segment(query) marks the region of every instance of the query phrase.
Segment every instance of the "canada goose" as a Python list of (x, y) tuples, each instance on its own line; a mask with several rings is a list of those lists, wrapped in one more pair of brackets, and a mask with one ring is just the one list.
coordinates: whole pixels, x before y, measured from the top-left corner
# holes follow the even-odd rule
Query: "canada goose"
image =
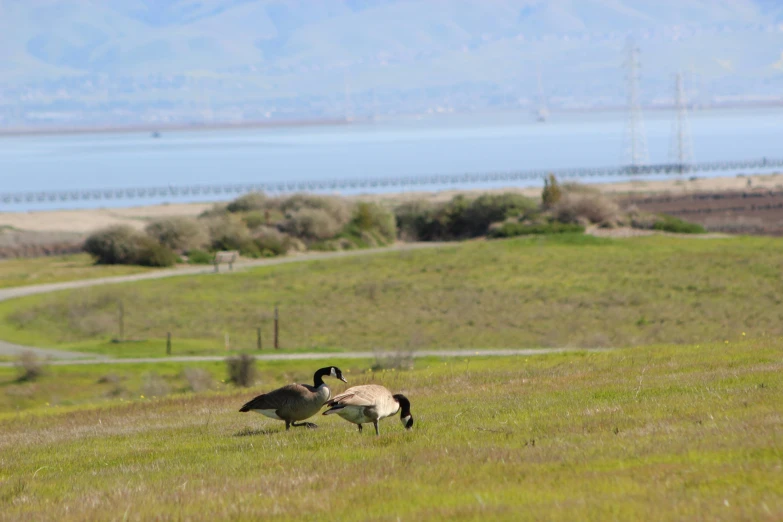
[(392, 395), (390, 391), (383, 386), (370, 384), (352, 387), (325, 403), (329, 408), (322, 415), (336, 414), (348, 421), (357, 424), (360, 432), (362, 431), (362, 424), (372, 422), (375, 428), (376, 435), (379, 435), (378, 420), (395, 415), (398, 411), (401, 413), (400, 420), (407, 430), (413, 427), (413, 418), (410, 412), (410, 402), (403, 394)]
[(298, 427), (304, 426), (314, 428), (318, 426), (312, 423), (296, 423), (312, 416), (318, 412), (331, 395), (330, 389), (323, 381), (323, 376), (332, 376), (347, 383), (339, 368), (333, 366), (319, 369), (314, 373), (314, 385), (300, 384), (291, 384), (258, 396), (245, 404), (239, 411), (244, 412), (252, 411), (274, 419), (285, 421), (287, 431), (291, 426)]

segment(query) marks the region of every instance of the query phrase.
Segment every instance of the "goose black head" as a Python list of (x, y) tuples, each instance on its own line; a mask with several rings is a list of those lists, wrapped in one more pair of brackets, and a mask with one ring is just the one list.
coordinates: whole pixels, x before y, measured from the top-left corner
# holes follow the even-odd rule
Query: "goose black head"
[(330, 368), (330, 376), (334, 377), (344, 382), (345, 383), (347, 383), (347, 381), (343, 376), (341, 370), (338, 368), (334, 366)]
[(322, 368), (316, 371), (314, 377), (314, 382), (317, 387), (323, 384), (323, 377), (330, 376), (338, 379), (346, 383), (348, 382), (343, 376), (341, 370), (337, 367), (331, 366)]
[(410, 411), (410, 402), (404, 395), (400, 394), (396, 394), (392, 397), (400, 404), (400, 420), (404, 427), (409, 430), (413, 427), (414, 421)]

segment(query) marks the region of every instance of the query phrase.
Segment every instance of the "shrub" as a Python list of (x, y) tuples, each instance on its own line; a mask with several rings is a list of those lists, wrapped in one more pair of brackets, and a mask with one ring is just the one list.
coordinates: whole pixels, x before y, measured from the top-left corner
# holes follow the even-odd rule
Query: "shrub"
[(317, 210), (321, 210), (330, 216), (338, 225), (340, 229), (347, 224), (352, 218), (352, 207), (345, 199), (334, 197), (309, 195), (305, 194), (296, 194), (279, 201), (279, 206), (284, 215), (289, 216), (306, 209)]
[(44, 374), (46, 365), (43, 359), (31, 351), (25, 351), (17, 358), (16, 366), (19, 372), (19, 375), (17, 379), (18, 382), (27, 382), (34, 381)]
[(212, 264), (214, 260), (214, 255), (207, 252), (199, 249), (195, 249), (187, 252), (188, 259), (188, 263), (193, 264)]
[(462, 236), (475, 237), (487, 234), (490, 224), (512, 217), (526, 215), (535, 211), (536, 203), (532, 200), (519, 194), (509, 193), (501, 194), (484, 194), (473, 200), (465, 210), (458, 222), (461, 228), (452, 230), (453, 234), (458, 237)]
[(256, 211), (251, 212), (242, 217), (242, 219), (246, 226), (251, 230), (255, 230), (261, 227), (266, 226), (269, 220), (269, 211), (267, 210), (263, 212)]
[(617, 222), (620, 217), (620, 209), (616, 203), (599, 193), (566, 193), (558, 203), (553, 206), (551, 210), (552, 214), (556, 220), (562, 223), (577, 223), (583, 220), (593, 223), (602, 223)]
[(438, 227), (434, 222), (436, 210), (436, 206), (424, 200), (414, 200), (397, 206), (394, 210), (398, 233), (398, 237), (404, 241), (424, 241), (433, 240), (439, 233)]
[(562, 192), (554, 175), (550, 173), (546, 179), (545, 177), (545, 184), (542, 193), (542, 205), (544, 209), (548, 209), (552, 207), (560, 201), (562, 197)]
[(213, 250), (240, 250), (252, 243), (252, 239), (248, 230), (244, 223), (239, 219), (233, 216), (224, 216), (209, 220), (208, 225), (210, 245)]
[(257, 376), (257, 371), (254, 357), (245, 354), (227, 358), (226, 360), (228, 371), (228, 380), (238, 386), (245, 387), (250, 387), (255, 383)]
[(224, 217), (229, 213), (225, 204), (214, 204), (213, 207), (202, 212), (198, 217), (200, 219), (206, 219), (218, 217)]
[(268, 200), (264, 193), (258, 192), (253, 192), (242, 195), (231, 202), (226, 206), (226, 210), (232, 213), (253, 211), (257, 210), (261, 210), (265, 208)]
[(376, 231), (381, 238), (386, 242), (390, 242), (395, 240), (397, 235), (396, 224), (396, 220), (394, 214), (385, 208), (375, 203), (368, 203), (362, 202), (357, 205), (351, 224), (355, 226), (360, 232), (365, 232)]
[(149, 224), (145, 230), (147, 234), (161, 244), (177, 252), (182, 252), (193, 249), (201, 248), (207, 245), (209, 238), (204, 225), (195, 219), (186, 217), (173, 217), (156, 221)]
[(84, 250), (95, 258), (98, 264), (135, 264), (140, 240), (144, 236), (128, 225), (115, 225), (95, 232), (86, 239), (84, 246)]
[(389, 351), (387, 352), (376, 350), (374, 354), (376, 359), (371, 367), (372, 371), (377, 371), (390, 369), (399, 370), (412, 370), (414, 367), (414, 362), (413, 351), (409, 350), (405, 350)]
[(210, 372), (202, 368), (194, 368), (188, 367), (183, 370), (183, 376), (188, 383), (188, 386), (190, 390), (197, 393), (209, 390), (213, 388), (215, 383)]
[(147, 237), (141, 237), (138, 241), (137, 249), (133, 263), (143, 266), (154, 267), (169, 267), (175, 265), (179, 259), (176, 253), (166, 246), (157, 243), (154, 239)]
[(490, 232), (490, 237), (495, 238), (504, 238), (525, 235), (538, 235), (553, 234), (576, 233), (584, 233), (585, 227), (578, 224), (569, 224), (557, 222), (538, 224), (526, 224), (515, 222), (506, 222), (497, 228), (493, 228)]
[(344, 226), (329, 213), (326, 210), (313, 208), (304, 208), (291, 214), (283, 224), (284, 230), (293, 236), (308, 240), (323, 240), (335, 237)]
[(159, 397), (167, 395), (170, 391), (170, 386), (162, 377), (155, 372), (148, 372), (143, 375), (143, 380), (140, 393), (146, 397)]
[(276, 229), (269, 227), (264, 227), (255, 234), (254, 241), (262, 257), (267, 257), (277, 256), (286, 254), (290, 247), (290, 238)]
[(667, 215), (660, 215), (653, 226), (653, 229), (667, 232), (685, 234), (701, 234), (706, 232), (706, 229), (700, 224), (688, 222), (676, 217)]

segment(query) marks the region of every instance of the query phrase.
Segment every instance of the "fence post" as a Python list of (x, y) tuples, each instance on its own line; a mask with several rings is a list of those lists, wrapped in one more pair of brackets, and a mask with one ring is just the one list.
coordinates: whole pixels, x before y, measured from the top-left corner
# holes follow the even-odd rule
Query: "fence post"
[(278, 307), (276, 306), (274, 310), (274, 348), (279, 350), (279, 320)]
[(124, 341), (124, 305), (123, 301), (119, 301), (118, 305), (119, 335), (119, 341)]
[(167, 331), (166, 353), (167, 355), (171, 355), (171, 333)]
[(261, 327), (257, 328), (257, 350), (262, 350), (262, 346)]

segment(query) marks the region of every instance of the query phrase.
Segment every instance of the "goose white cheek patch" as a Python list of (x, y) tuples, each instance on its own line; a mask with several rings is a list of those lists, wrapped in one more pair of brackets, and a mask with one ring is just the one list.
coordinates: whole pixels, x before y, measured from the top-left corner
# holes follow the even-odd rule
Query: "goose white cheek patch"
[(400, 419), (402, 424), (407, 427), (407, 425), (411, 417), (409, 416), (404, 416), (406, 417), (401, 417), (401, 419)]
[(333, 377), (337, 377), (336, 371), (334, 367), (331, 368), (331, 374), (329, 374)]

